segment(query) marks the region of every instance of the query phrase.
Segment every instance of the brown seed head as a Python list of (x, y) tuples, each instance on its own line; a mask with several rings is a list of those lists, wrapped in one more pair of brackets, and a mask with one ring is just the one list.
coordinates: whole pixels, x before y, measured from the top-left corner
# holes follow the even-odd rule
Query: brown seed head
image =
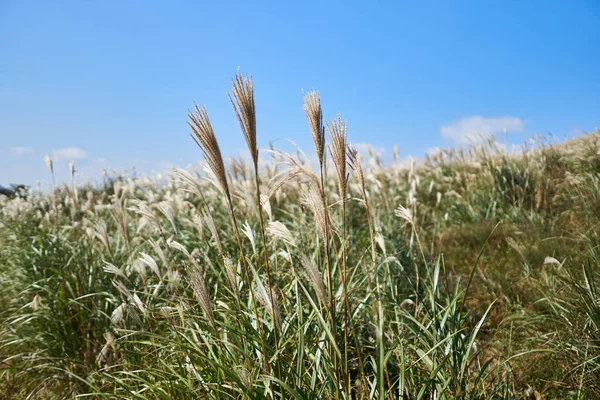
[(313, 91), (305, 95), (303, 108), (306, 115), (311, 129), (311, 133), (317, 154), (319, 162), (322, 168), (324, 162), (325, 134), (320, 97), (320, 93)]
[(238, 72), (232, 82), (232, 92), (229, 96), (248, 146), (255, 168), (258, 166), (258, 154), (256, 124), (256, 116), (254, 96), (253, 83), (251, 76), (244, 77)]
[(230, 194), (223, 160), (220, 149), (206, 110), (203, 105), (200, 109), (195, 103), (194, 110), (188, 113), (189, 120), (188, 124), (191, 128), (193, 132), (192, 137), (196, 143), (201, 149), (209, 167), (215, 176), (220, 187), (229, 200)]
[(346, 161), (347, 147), (347, 123), (341, 119), (340, 115), (338, 114), (337, 118), (327, 123), (327, 128), (330, 138), (330, 151), (337, 173), (339, 181), (339, 193), (342, 201), (345, 201), (347, 185), (347, 165)]
[(348, 158), (348, 163), (354, 173), (357, 180), (363, 189), (364, 189), (365, 184), (364, 180), (364, 176), (361, 163), (360, 162), (360, 157), (356, 148), (349, 146), (347, 154)]

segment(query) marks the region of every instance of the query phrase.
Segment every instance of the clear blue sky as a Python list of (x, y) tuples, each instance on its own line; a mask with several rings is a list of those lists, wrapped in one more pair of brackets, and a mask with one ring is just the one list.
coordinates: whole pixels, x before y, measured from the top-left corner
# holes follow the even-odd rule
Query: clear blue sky
[(302, 111), (302, 90), (320, 89), (326, 118), (333, 118), (339, 111), (349, 123), (349, 140), (355, 143), (370, 143), (390, 154), (397, 143), (402, 155), (421, 155), (431, 147), (459, 144), (472, 129), (495, 133), (507, 127), (512, 142), (520, 142), (537, 132), (565, 137), (600, 126), (600, 3), (596, 0), (554, 1), (437, 1), (422, 5), (406, 1), (316, 2), (138, 1), (0, 1), (0, 184), (50, 180), (42, 159), (45, 154), (53, 155), (59, 175), (65, 176), (68, 162), (73, 158), (83, 175), (98, 177), (101, 169), (108, 166), (124, 169), (135, 165), (142, 171), (162, 170), (170, 163), (181, 166), (198, 160), (201, 154), (190, 139), (185, 114), (195, 101), (206, 105), (225, 155), (237, 155), (246, 147), (226, 94), (237, 68), (254, 76), (258, 115), (259, 145), (266, 146), (269, 140), (289, 138), (312, 151), (308, 127)]

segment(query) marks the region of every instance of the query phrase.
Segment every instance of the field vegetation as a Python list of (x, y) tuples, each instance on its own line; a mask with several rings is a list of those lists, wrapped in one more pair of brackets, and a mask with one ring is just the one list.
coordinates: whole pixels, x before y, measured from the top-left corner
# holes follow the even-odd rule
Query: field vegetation
[[(74, 166), (70, 183), (58, 183), (49, 191), (29, 190), (0, 196), (0, 399), (126, 398), (133, 399), (591, 399), (600, 397), (600, 235), (600, 131), (560, 145), (540, 136), (512, 152), (492, 139), (461, 149), (442, 150), (419, 161), (398, 158), (385, 165), (378, 154), (353, 149), (345, 121), (338, 117), (325, 122), (318, 92), (305, 95), (306, 133), (312, 135), (314, 149), (290, 152), (258, 148), (253, 84), (249, 77), (235, 76), (230, 96), (250, 157), (224, 160), (205, 107), (195, 106), (187, 120), (203, 161), (194, 167), (173, 170), (155, 177), (108, 174), (102, 184), (78, 184)], [(50, 179), (53, 173), (52, 159), (47, 159)]]

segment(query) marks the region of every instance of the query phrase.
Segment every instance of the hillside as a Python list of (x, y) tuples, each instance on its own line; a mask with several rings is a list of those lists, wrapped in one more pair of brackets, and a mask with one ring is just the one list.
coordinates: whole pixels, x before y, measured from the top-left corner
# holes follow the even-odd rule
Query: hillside
[[(199, 108), (189, 117), (197, 142), (208, 158), (207, 169), (170, 171), (163, 186), (150, 178), (112, 177), (101, 187), (63, 185), (48, 193), (29, 193), (27, 197), (0, 198), (0, 398), (69, 398), (85, 394), (95, 398), (195, 399), (200, 398), (470, 398), (595, 398), (600, 396), (600, 311), (597, 292), (600, 213), (600, 132), (550, 146), (542, 139), (516, 156), (492, 142), (462, 150), (445, 150), (409, 167), (398, 164), (383, 166), (376, 158), (364, 159), (345, 145), (345, 124), (338, 119), (329, 124), (331, 155), (325, 176), (293, 154), (261, 152), (256, 177), (253, 162), (221, 164), (205, 111)], [(316, 93), (306, 96), (307, 112), (319, 154), (321, 136), (320, 107)]]

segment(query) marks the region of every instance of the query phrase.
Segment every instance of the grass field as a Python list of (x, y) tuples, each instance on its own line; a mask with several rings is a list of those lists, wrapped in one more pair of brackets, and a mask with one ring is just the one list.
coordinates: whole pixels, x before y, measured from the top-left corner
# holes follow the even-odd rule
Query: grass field
[[(347, 144), (346, 124), (339, 118), (324, 124), (318, 93), (305, 96), (306, 130), (315, 143), (313, 163), (300, 149), (293, 153), (258, 149), (252, 81), (239, 75), (234, 81), (231, 97), (251, 157), (224, 161), (205, 109), (197, 106), (187, 120), (204, 159), (200, 167), (166, 172), (162, 177), (107, 175), (102, 185), (78, 185), (76, 171), (72, 181), (44, 193), (33, 190), (0, 197), (0, 399), (124, 398), (139, 399), (398, 399), (566, 399), (600, 398), (599, 228), (600, 224), (600, 131), (558, 146), (540, 136), (512, 153), (493, 140), (467, 148), (442, 151), (416, 163), (398, 160), (384, 166), (378, 154), (360, 154)], [(47, 159), (50, 179), (53, 161)]]

